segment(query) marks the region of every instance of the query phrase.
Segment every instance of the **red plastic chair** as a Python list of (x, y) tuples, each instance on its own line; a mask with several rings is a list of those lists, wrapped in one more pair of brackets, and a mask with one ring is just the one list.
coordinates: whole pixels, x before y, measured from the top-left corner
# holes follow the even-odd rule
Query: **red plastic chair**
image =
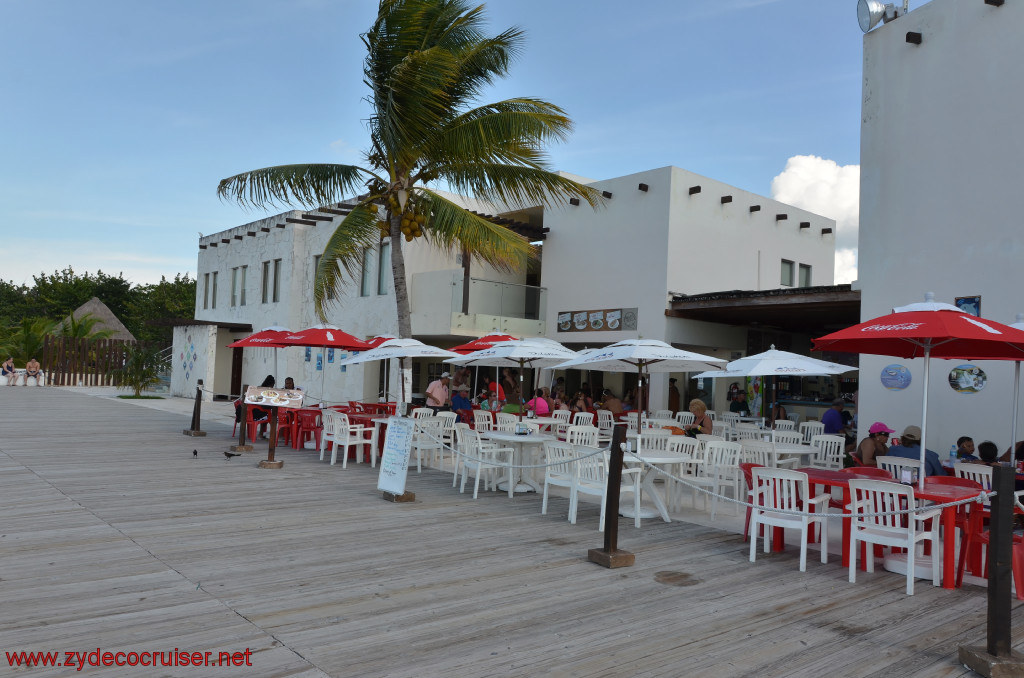
[(302, 448), (307, 441), (314, 440), (317, 449), (319, 449), (322, 430), (321, 412), (316, 410), (298, 410), (295, 414), (297, 422), (292, 443), (293, 448), (298, 449)]
[[(247, 429), (246, 433), (248, 442), (257, 439), (257, 435), (258, 427), (266, 423), (266, 419), (255, 420), (253, 417), (254, 410), (257, 408), (251, 407), (246, 407), (246, 423)], [(234, 438), (237, 434), (238, 421), (236, 421), (233, 426), (232, 437)]]
[[(990, 540), (990, 532), (984, 528), (984, 521), (990, 513), (986, 510), (976, 510), (977, 506), (973, 505), (968, 517), (969, 524), (966, 537), (962, 541), (957, 567), (956, 586), (960, 588), (962, 584), (967, 554), (974, 555), (972, 548), (987, 546)], [(1014, 534), (1011, 555), (1011, 567), (1018, 600), (1024, 600), (1024, 535)], [(984, 576), (988, 577), (988, 562), (986, 562)], [(1021, 514), (1019, 502), (1014, 514)]]
[(297, 423), (294, 410), (279, 408), (278, 415), (278, 424), (276, 446), (280, 447), (283, 439), (287, 445), (295, 438)]

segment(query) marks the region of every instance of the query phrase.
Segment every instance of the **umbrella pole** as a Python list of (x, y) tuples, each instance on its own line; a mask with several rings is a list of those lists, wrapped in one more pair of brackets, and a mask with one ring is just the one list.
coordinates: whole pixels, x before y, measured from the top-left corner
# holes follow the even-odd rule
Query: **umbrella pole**
[(518, 374), (519, 378), (520, 398), (520, 403), (519, 418), (521, 422), (523, 418), (523, 412), (525, 408), (524, 393), (524, 378), (525, 360), (521, 359), (519, 361), (519, 370)]
[[(403, 410), (408, 410), (405, 406), (406, 399), (405, 398), (405, 390), (404, 367), (404, 357), (400, 357), (399, 360), (400, 365), (399, 372), (399, 376), (401, 387), (400, 389), (401, 393), (401, 399), (400, 404), (396, 407), (396, 411), (400, 406)], [(405, 411), (402, 416), (409, 414)]]
[(926, 444), (926, 434), (927, 414), (930, 362), (930, 346), (925, 346), (924, 362), (923, 399), (922, 412), (921, 439), (919, 481), (919, 489), (924, 491)]
[(1017, 425), (1019, 393), (1020, 371), (1020, 361), (1015, 361), (1015, 368), (1014, 391), (1013, 403), (1012, 424), (1010, 447), (1011, 452), (1010, 461), (1015, 464), (1016, 445), (1017, 435)]

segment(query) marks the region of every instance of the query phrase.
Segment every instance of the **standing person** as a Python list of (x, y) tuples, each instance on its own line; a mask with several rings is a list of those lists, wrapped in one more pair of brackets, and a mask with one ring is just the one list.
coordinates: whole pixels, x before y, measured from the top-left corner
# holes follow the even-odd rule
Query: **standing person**
[(877, 466), (877, 462), (876, 458), (880, 456), (885, 456), (889, 453), (888, 442), (890, 434), (896, 431), (889, 428), (882, 422), (876, 422), (869, 428), (869, 434), (859, 445), (855, 454), (861, 461), (864, 466)]
[(42, 373), (40, 363), (33, 357), (26, 365), (25, 373), (23, 377), (23, 386), (27, 386), (27, 382), (29, 378), (34, 378), (37, 387), (42, 385)]
[(823, 433), (829, 435), (845, 435), (845, 426), (842, 414), (845, 403), (844, 399), (838, 398), (832, 401), (832, 406), (821, 416), (821, 421), (824, 425), (824, 429)]
[(730, 412), (737, 413), (745, 417), (749, 407), (746, 400), (746, 394), (743, 390), (736, 394), (736, 398), (730, 404)]
[(507, 403), (505, 391), (497, 381), (491, 380), (488, 385), (488, 398), (493, 394), (503, 407)]
[(0, 366), (0, 376), (6, 377), (8, 386), (14, 385), (16, 384), (17, 374), (12, 355), (10, 356)]
[(704, 434), (713, 435), (713, 421), (707, 413), (707, 407), (704, 401), (696, 399), (691, 400), (688, 409), (694, 415), (694, 419), (693, 423), (683, 428), (687, 434), (694, 437), (698, 434)]
[(429, 384), (426, 390), (426, 405), (432, 409), (435, 414), (442, 409), (447, 410), (450, 408), (449, 384), (450, 376), (449, 372), (442, 372), (439, 378)]
[(680, 405), (680, 399), (681, 397), (680, 392), (676, 385), (678, 379), (674, 378), (669, 378), (668, 399), (668, 409), (672, 412), (673, 416), (679, 411)]
[(518, 404), (520, 401), (520, 389), (518, 381), (518, 371), (510, 368), (504, 368), (503, 371), (502, 385), (506, 394), (512, 403)]

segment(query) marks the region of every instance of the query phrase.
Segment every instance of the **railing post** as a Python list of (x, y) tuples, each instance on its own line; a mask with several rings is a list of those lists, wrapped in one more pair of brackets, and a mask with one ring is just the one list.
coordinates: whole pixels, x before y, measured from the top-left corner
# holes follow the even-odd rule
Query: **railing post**
[(621, 482), (621, 473), (623, 461), (626, 427), (618, 425), (613, 428), (606, 493), (606, 502), (603, 549), (589, 549), (588, 560), (609, 568), (632, 566), (635, 561), (635, 555), (627, 551), (619, 550), (617, 545), (619, 514), (619, 493)]
[(199, 379), (197, 382), (195, 399), (192, 417), (189, 429), (183, 430), (183, 434), (194, 437), (202, 437), (206, 436), (206, 432), (200, 430), (202, 393), (203, 380)]
[(248, 452), (253, 450), (253, 446), (247, 443), (246, 439), (248, 415), (247, 414), (248, 407), (245, 401), (245, 395), (248, 389), (248, 384), (243, 384), (241, 391), (239, 413), (239, 431), (237, 444), (230, 447), (231, 451), (240, 452)]
[(1024, 671), (1024, 655), (1011, 650), (1011, 583), (1015, 490), (1015, 470), (1008, 466), (995, 466), (992, 472), (992, 490), (996, 493), (991, 502), (989, 544), (987, 556), (989, 574), (988, 578), (987, 643), (986, 647), (974, 646), (960, 646), (959, 651), (960, 661), (973, 670), (985, 676), (1004, 675), (1021, 675)]

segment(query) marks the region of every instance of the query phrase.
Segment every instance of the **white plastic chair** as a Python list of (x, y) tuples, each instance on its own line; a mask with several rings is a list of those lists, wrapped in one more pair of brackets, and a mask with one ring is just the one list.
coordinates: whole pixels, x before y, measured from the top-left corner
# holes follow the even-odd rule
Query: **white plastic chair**
[[(851, 499), (850, 508), (849, 582), (855, 583), (859, 542), (906, 549), (907, 557), (906, 593), (913, 596), (916, 549), (918, 543), (927, 540), (931, 541), (932, 584), (936, 587), (940, 585), (939, 538), (939, 519), (942, 509), (932, 509), (905, 516), (901, 515), (870, 516), (866, 514), (901, 510), (916, 506), (913, 486), (887, 481), (854, 478), (848, 481)], [(874, 569), (874, 554), (872, 548), (867, 548), (866, 570), (871, 573)], [(930, 528), (927, 522), (931, 518)]]
[(434, 417), (434, 412), (431, 408), (425, 407), (421, 408), (413, 408), (411, 416), (413, 419), (417, 419), (429, 417)]
[(664, 409), (662, 410), (656, 410), (652, 416), (652, 418), (657, 419), (673, 419), (673, 414), (671, 410)]
[(716, 519), (718, 496), (727, 488), (732, 488), (732, 499), (740, 499), (740, 485), (743, 479), (739, 468), (741, 448), (739, 443), (723, 441), (709, 441), (706, 446), (705, 469), (712, 481), (712, 498), (711, 519)]
[[(673, 466), (668, 469), (673, 475), (687, 480), (691, 477), (697, 475), (694, 471), (697, 465), (698, 441), (692, 437), (680, 435), (669, 435), (666, 444), (666, 451), (685, 455), (689, 460)], [(667, 492), (666, 500), (671, 510), (680, 508), (683, 483), (673, 478), (666, 478)]]
[(775, 467), (775, 457), (772, 443), (756, 439), (747, 439), (741, 441), (741, 461), (744, 463), (751, 463), (766, 467)]
[(706, 410), (706, 414), (710, 417), (712, 421), (715, 421), (717, 417), (716, 412), (712, 410)]
[(799, 445), (803, 444), (803, 435), (797, 431), (776, 430), (772, 432), (772, 441), (777, 444), (794, 445)]
[(721, 436), (710, 434), (697, 434), (696, 438), (699, 448), (703, 450), (706, 449), (707, 444), (713, 442), (726, 442), (726, 438)]
[(877, 466), (887, 471), (898, 481), (903, 480), (902, 471), (905, 469), (910, 471), (911, 475), (920, 472), (920, 460), (886, 455), (876, 457)]
[(801, 415), (798, 413), (787, 413), (787, 419), (792, 422), (793, 422), (794, 426), (798, 425), (800, 421)]
[(541, 515), (546, 515), (547, 511), (550, 485), (571, 488), (575, 480), (575, 470), (576, 454), (574, 446), (565, 442), (555, 441), (545, 441), (544, 446), (546, 464)]
[(511, 433), (515, 431), (515, 427), (519, 420), (518, 414), (500, 412), (496, 414), (496, 420), (494, 430), (498, 431)]
[[(333, 432), (330, 437), (330, 441), (333, 445), (330, 464), (335, 466), (339, 448), (342, 447), (342, 465), (343, 469), (347, 468), (347, 463), (349, 447), (356, 447), (356, 459), (359, 464), (359, 448), (365, 445), (368, 449), (372, 441), (365, 437), (366, 427), (359, 425), (351, 425), (346, 414), (324, 409), (323, 416), (325, 420), (329, 417), (333, 418), (332, 428)], [(323, 458), (326, 435), (321, 434), (321, 461)]]
[(844, 459), (845, 437), (832, 435), (814, 435), (811, 440), (811, 446), (817, 449), (817, 453), (813, 457), (811, 461), (811, 467), (833, 470), (843, 469)]
[(460, 469), (467, 455), (469, 442), (465, 432), (472, 430), (467, 423), (457, 422), (453, 428), (455, 439), (453, 447), (454, 451), (453, 458), (453, 475), (452, 488), (456, 486), (459, 476)]
[(755, 425), (749, 424), (738, 424), (734, 427), (737, 440), (741, 442), (747, 440), (761, 440), (765, 432)]
[(673, 436), (669, 431), (662, 429), (645, 429), (638, 438), (637, 448), (642, 452), (647, 450), (654, 451), (663, 451), (667, 449), (667, 445), (670, 438), (679, 436)]
[(636, 412), (627, 412), (625, 415), (625, 420), (627, 424), (628, 430), (635, 432), (639, 429), (639, 414)]
[[(481, 440), (477, 431), (462, 429), (461, 433), (465, 438), (467, 445), (466, 456), (463, 460), (460, 493), (464, 492), (469, 470), (475, 470), (475, 475), (473, 499), (478, 497), (480, 479), (486, 475), (490, 480), (490, 485), (496, 488), (497, 484), (494, 474), (488, 472), (503, 468), (507, 471), (509, 479), (508, 495), (511, 499), (514, 495), (515, 484), (512, 478), (512, 468), (514, 451), (510, 448), (499, 448)], [(485, 477), (485, 492), (489, 483)]]
[(597, 410), (597, 426), (599, 430), (599, 435), (598, 437), (599, 443), (605, 444), (610, 443), (613, 434), (615, 422), (611, 411), (603, 410)]
[(820, 435), (824, 433), (824, 424), (819, 421), (810, 421), (799, 424), (799, 431), (803, 437), (803, 443), (808, 444), (815, 435)]
[(493, 429), (493, 417), (489, 411), (476, 410), (473, 412), (474, 424), (473, 428), (478, 431), (489, 431)]
[(566, 441), (571, 445), (591, 447), (598, 447), (598, 442), (599, 428), (591, 426), (578, 426), (574, 425), (567, 428)]
[(576, 426), (593, 426), (594, 422), (594, 414), (590, 412), (580, 412), (578, 413), (574, 413), (571, 421), (571, 425)]
[[(992, 483), (992, 467), (982, 464), (977, 464), (962, 462), (958, 462), (953, 465), (954, 474), (960, 478), (966, 478), (974, 481), (980, 484), (985, 491), (991, 491)], [(914, 461), (915, 466), (919, 468), (919, 462)]]
[(717, 421), (721, 421), (723, 423), (733, 424), (738, 424), (740, 419), (739, 413), (729, 411), (727, 412), (723, 412)]
[[(820, 525), (821, 542), (820, 547), (821, 563), (828, 563), (828, 523), (826, 510), (831, 496), (828, 492), (810, 498), (808, 477), (806, 473), (792, 470), (762, 467), (756, 467), (752, 469), (753, 485), (751, 492), (752, 505), (750, 520), (750, 562), (755, 562), (757, 537), (761, 525), (765, 526), (763, 540), (765, 553), (770, 552), (772, 531), (767, 526), (800, 529), (800, 572), (806, 572), (807, 549), (811, 524), (816, 523)], [(790, 511), (803, 511), (804, 515), (780, 514), (779, 510)], [(810, 515), (811, 506), (815, 507), (814, 515)]]
[[(600, 515), (599, 530), (603, 532), (607, 505), (607, 479), (608, 467), (605, 454), (592, 454), (599, 449), (595, 447), (581, 447), (576, 449), (579, 456), (576, 466), (575, 482), (570, 489), (570, 497), (569, 520), (572, 525), (576, 523), (580, 494), (599, 497), (601, 509)], [(639, 467), (622, 469), (622, 481), (619, 489), (620, 495), (632, 493), (635, 515), (634, 522), (636, 527), (640, 528), (640, 476), (643, 470)]]
[(788, 419), (783, 420), (779, 419), (774, 422), (774, 430), (781, 431), (795, 431), (795, 422)]
[(437, 417), (423, 417), (416, 420), (416, 430), (413, 438), (412, 447), (416, 455), (417, 472), (422, 474), (422, 459), (425, 451), (431, 460), (436, 459), (439, 453), (443, 461), (443, 449), (444, 421)]
[(681, 411), (676, 413), (675, 420), (682, 426), (688, 426), (692, 424), (695, 420), (695, 416), (691, 412), (687, 411)]
[(442, 419), (442, 437), (443, 445), (439, 453), (439, 468), (443, 468), (446, 453), (453, 450), (455, 446), (455, 438), (454, 429), (459, 417), (458, 413), (448, 411), (438, 413), (437, 418)]

